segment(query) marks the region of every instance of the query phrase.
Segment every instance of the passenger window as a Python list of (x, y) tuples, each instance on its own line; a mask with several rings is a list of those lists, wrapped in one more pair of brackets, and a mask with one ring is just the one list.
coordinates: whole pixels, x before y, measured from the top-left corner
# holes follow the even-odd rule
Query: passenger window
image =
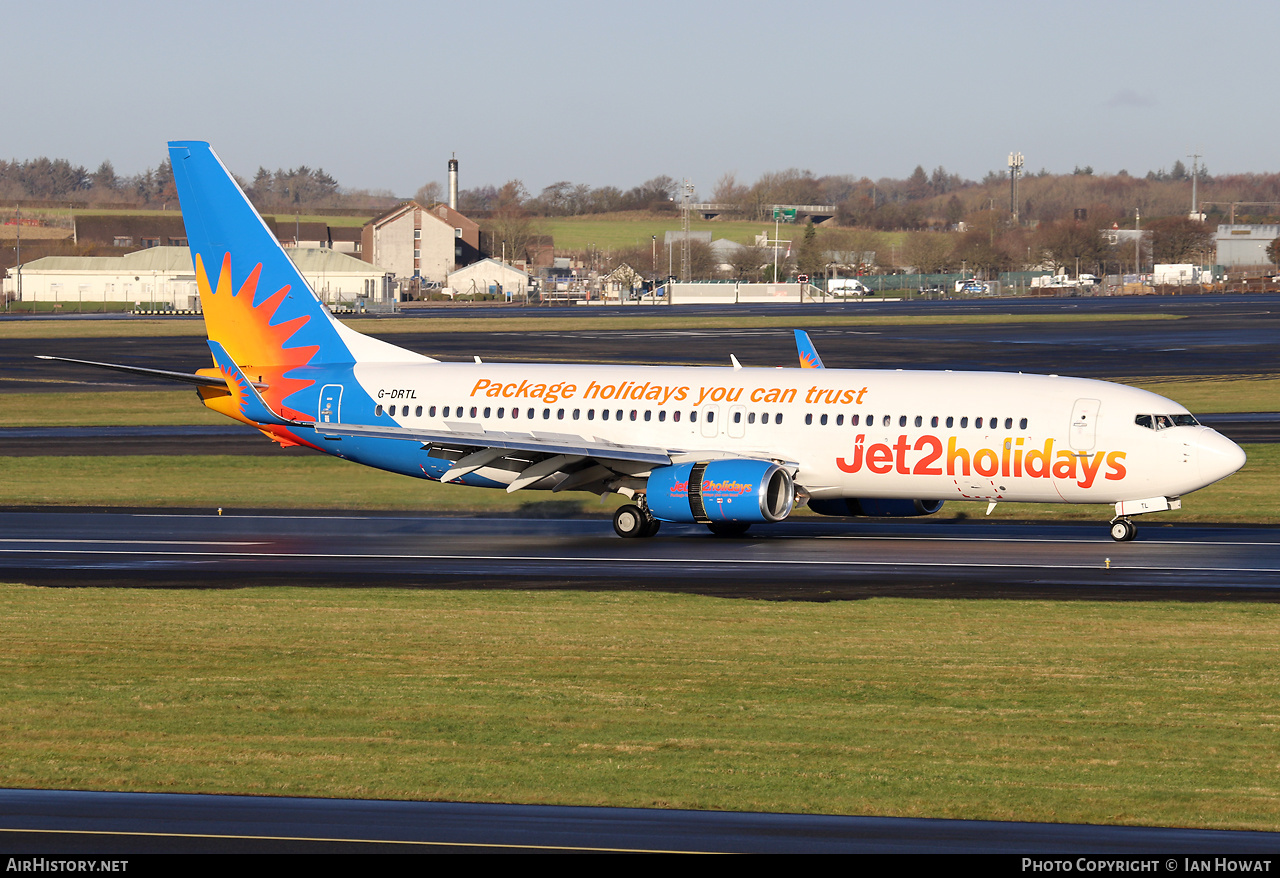
[(551, 410), (548, 408), (544, 408), (543, 416), (544, 420), (550, 419), (551, 414)]
[(638, 410), (630, 410), (630, 420), (634, 422), (638, 417)]
[(580, 409), (574, 409), (573, 412), (573, 416), (572, 416), (575, 421), (580, 419), (581, 411)]
[(839, 426), (843, 425), (844, 418), (843, 414), (838, 414), (836, 417), (836, 425)]
[(565, 416), (565, 409), (561, 408), (557, 410), (557, 420), (563, 420)]
[(434, 418), (436, 415), (436, 406), (431, 406), (428, 411), (430, 417)]
[(417, 406), (415, 410), (415, 416), (420, 418), (423, 414), (423, 406)]
[(918, 428), (922, 426), (923, 423), (922, 416), (916, 416), (914, 420), (914, 426)]
[(883, 426), (887, 427), (891, 426), (891, 416), (885, 415), (882, 422)]
[(698, 415), (697, 411), (691, 411), (689, 418), (690, 422), (697, 422), (697, 415)]
[(667, 414), (665, 410), (660, 410), (658, 414), (658, 418), (659, 422), (665, 422), (666, 418), (666, 414)]
[(486, 419), (491, 417), (491, 407), (485, 407), (484, 412), (484, 416)]
[(860, 420), (860, 416), (858, 414), (854, 414), (850, 416), (850, 426), (857, 426)]
[(615, 415), (615, 420), (619, 421), (623, 420), (623, 410), (616, 410)]
[(1006, 418), (1005, 423), (1005, 430), (1012, 430), (1013, 419), (1011, 418)]
[(764, 412), (761, 416), (761, 420), (762, 424), (769, 424), (769, 414)]
[(968, 428), (968, 417), (962, 417), (960, 421), (960, 428)]
[(519, 409), (514, 407), (510, 416), (514, 419), (519, 419)]
[(679, 422), (681, 418), (681, 413), (678, 409), (677, 411), (673, 412), (673, 422)]
[(587, 418), (589, 421), (594, 419), (595, 416), (594, 409), (592, 409), (587, 411)]
[(709, 423), (714, 421), (715, 415), (715, 411), (708, 411), (704, 420)]
[(606, 421), (609, 420), (609, 410), (606, 409), (601, 411), (601, 419)]
[(375, 408), (375, 416), (380, 417), (383, 413), (383, 406), (379, 404)]
[(755, 422), (756, 414), (753, 412), (748, 414), (748, 424), (754, 424)]
[(532, 420), (535, 416), (535, 409), (531, 407), (527, 409), (527, 417)]
[(954, 427), (954, 416), (948, 416), (945, 423), (946, 427), (950, 429)]
[(651, 410), (646, 410), (644, 414), (644, 420), (647, 422), (651, 420), (652, 414)]
[(505, 414), (505, 407), (500, 407), (497, 411), (497, 417), (500, 419), (504, 418)]
[(1028, 425), (1028, 421), (1026, 418), (1022, 418), (1019, 425), (1019, 429), (1025, 431)]
[(805, 417), (805, 425), (812, 425), (813, 417), (812, 413), (807, 413)]
[(982, 428), (983, 420), (981, 417), (974, 419), (974, 424), (975, 428), (980, 429)]
[(783, 417), (781, 413), (775, 414), (775, 424), (781, 424)]
[[(447, 418), (450, 416), (450, 406), (445, 406), (442, 410), (442, 417)], [(379, 405), (379, 409), (381, 408)]]
[(741, 423), (742, 417), (742, 413), (734, 411), (733, 416), (733, 420), (735, 424)]
[(825, 426), (828, 422), (828, 415), (823, 413), (820, 417), (820, 424)]
[(470, 417), (475, 418), (477, 415), (478, 408), (473, 405), (470, 410)]
[(899, 426), (904, 428), (907, 424), (907, 416), (899, 416)]

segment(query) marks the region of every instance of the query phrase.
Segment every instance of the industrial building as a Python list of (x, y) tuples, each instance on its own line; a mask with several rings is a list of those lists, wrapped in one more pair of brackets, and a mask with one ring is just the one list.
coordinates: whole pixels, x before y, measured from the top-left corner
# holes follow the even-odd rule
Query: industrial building
[[(13, 269), (3, 283), (3, 292), (18, 301), (54, 303), (71, 310), (106, 302), (123, 302), (149, 310), (200, 310), (198, 289), (190, 250), (184, 246), (158, 246), (118, 256), (49, 256), (21, 265), (21, 296), (18, 295), (19, 272)], [(290, 248), (285, 250), (318, 296), (331, 307), (378, 308), (392, 306), (395, 291), (387, 272), (360, 259), (325, 248)]]
[(1217, 249), (1216, 263), (1227, 268), (1268, 266), (1272, 263), (1266, 252), (1267, 247), (1280, 236), (1280, 225), (1268, 224), (1222, 224), (1217, 227), (1215, 238)]

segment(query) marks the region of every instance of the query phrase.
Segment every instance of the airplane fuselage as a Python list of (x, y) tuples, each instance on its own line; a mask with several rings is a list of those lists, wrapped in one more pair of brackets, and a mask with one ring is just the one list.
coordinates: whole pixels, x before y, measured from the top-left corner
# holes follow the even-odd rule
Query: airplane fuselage
[[(1240, 464), (1239, 448), (1209, 428), (1196, 425), (1142, 426), (1138, 416), (1188, 419), (1187, 409), (1156, 394), (1116, 384), (1085, 379), (1004, 373), (463, 363), (370, 363), (323, 375), (319, 366), (294, 371), (316, 383), (289, 401), (297, 409), (309, 398), (316, 420), (421, 431), (549, 436), (666, 449), (674, 460), (709, 456), (772, 460), (793, 467), (795, 482), (812, 498), (873, 498), (1098, 503), (1181, 496), (1231, 474)], [(419, 477), (440, 478), (454, 462), (430, 444), (374, 437), (315, 438), (295, 433), (323, 450), (351, 460)], [(522, 468), (498, 461), (454, 480), (462, 484), (499, 487), (511, 484)], [(527, 487), (554, 490), (565, 478), (555, 473)]]

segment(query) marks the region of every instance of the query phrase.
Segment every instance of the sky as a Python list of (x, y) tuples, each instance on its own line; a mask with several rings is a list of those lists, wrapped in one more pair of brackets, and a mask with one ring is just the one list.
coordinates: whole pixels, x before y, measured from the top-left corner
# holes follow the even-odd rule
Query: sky
[(427, 181), (445, 182), (447, 160), (456, 152), (462, 189), (520, 179), (533, 195), (557, 180), (628, 189), (658, 175), (689, 179), (705, 198), (727, 171), (748, 185), (766, 172), (797, 168), (816, 174), (906, 178), (917, 164), (980, 180), (991, 169), (1006, 173), (1009, 152), (1022, 152), (1027, 170), (1147, 173), (1199, 152), (1211, 173), (1278, 172), (1270, 49), (1280, 21), (1280, 3), (1255, 0), (1055, 3), (797, 1), (790, 4), (678, 2), (631, 4), (568, 2), (281, 2), (232, 0), (206, 5), (117, 0), (91, 4), (0, 3), (7, 39), (0, 55), (1, 157), (64, 157), (93, 171), (105, 158), (124, 176), (159, 164), (166, 140), (208, 139), (231, 170), (250, 179), (258, 167), (322, 167), (346, 187), (410, 196)]

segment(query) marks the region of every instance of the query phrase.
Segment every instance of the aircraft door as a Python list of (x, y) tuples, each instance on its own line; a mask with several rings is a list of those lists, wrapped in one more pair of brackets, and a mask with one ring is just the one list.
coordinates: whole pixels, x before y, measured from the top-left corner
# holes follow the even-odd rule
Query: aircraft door
[(743, 438), (745, 434), (746, 419), (745, 408), (742, 406), (732, 406), (729, 411), (729, 418), (727, 428), (727, 433), (730, 438)]
[(1093, 399), (1078, 399), (1075, 403), (1071, 417), (1069, 442), (1072, 449), (1084, 452), (1092, 451), (1096, 443), (1096, 423), (1100, 407), (1100, 401)]
[(339, 384), (330, 384), (323, 387), (320, 396), (318, 419), (320, 423), (340, 423), (340, 404), (343, 386)]
[(712, 405), (705, 408), (702, 415), (702, 424), (701, 431), (703, 437), (710, 438), (714, 438), (719, 434), (718, 411), (718, 406)]

